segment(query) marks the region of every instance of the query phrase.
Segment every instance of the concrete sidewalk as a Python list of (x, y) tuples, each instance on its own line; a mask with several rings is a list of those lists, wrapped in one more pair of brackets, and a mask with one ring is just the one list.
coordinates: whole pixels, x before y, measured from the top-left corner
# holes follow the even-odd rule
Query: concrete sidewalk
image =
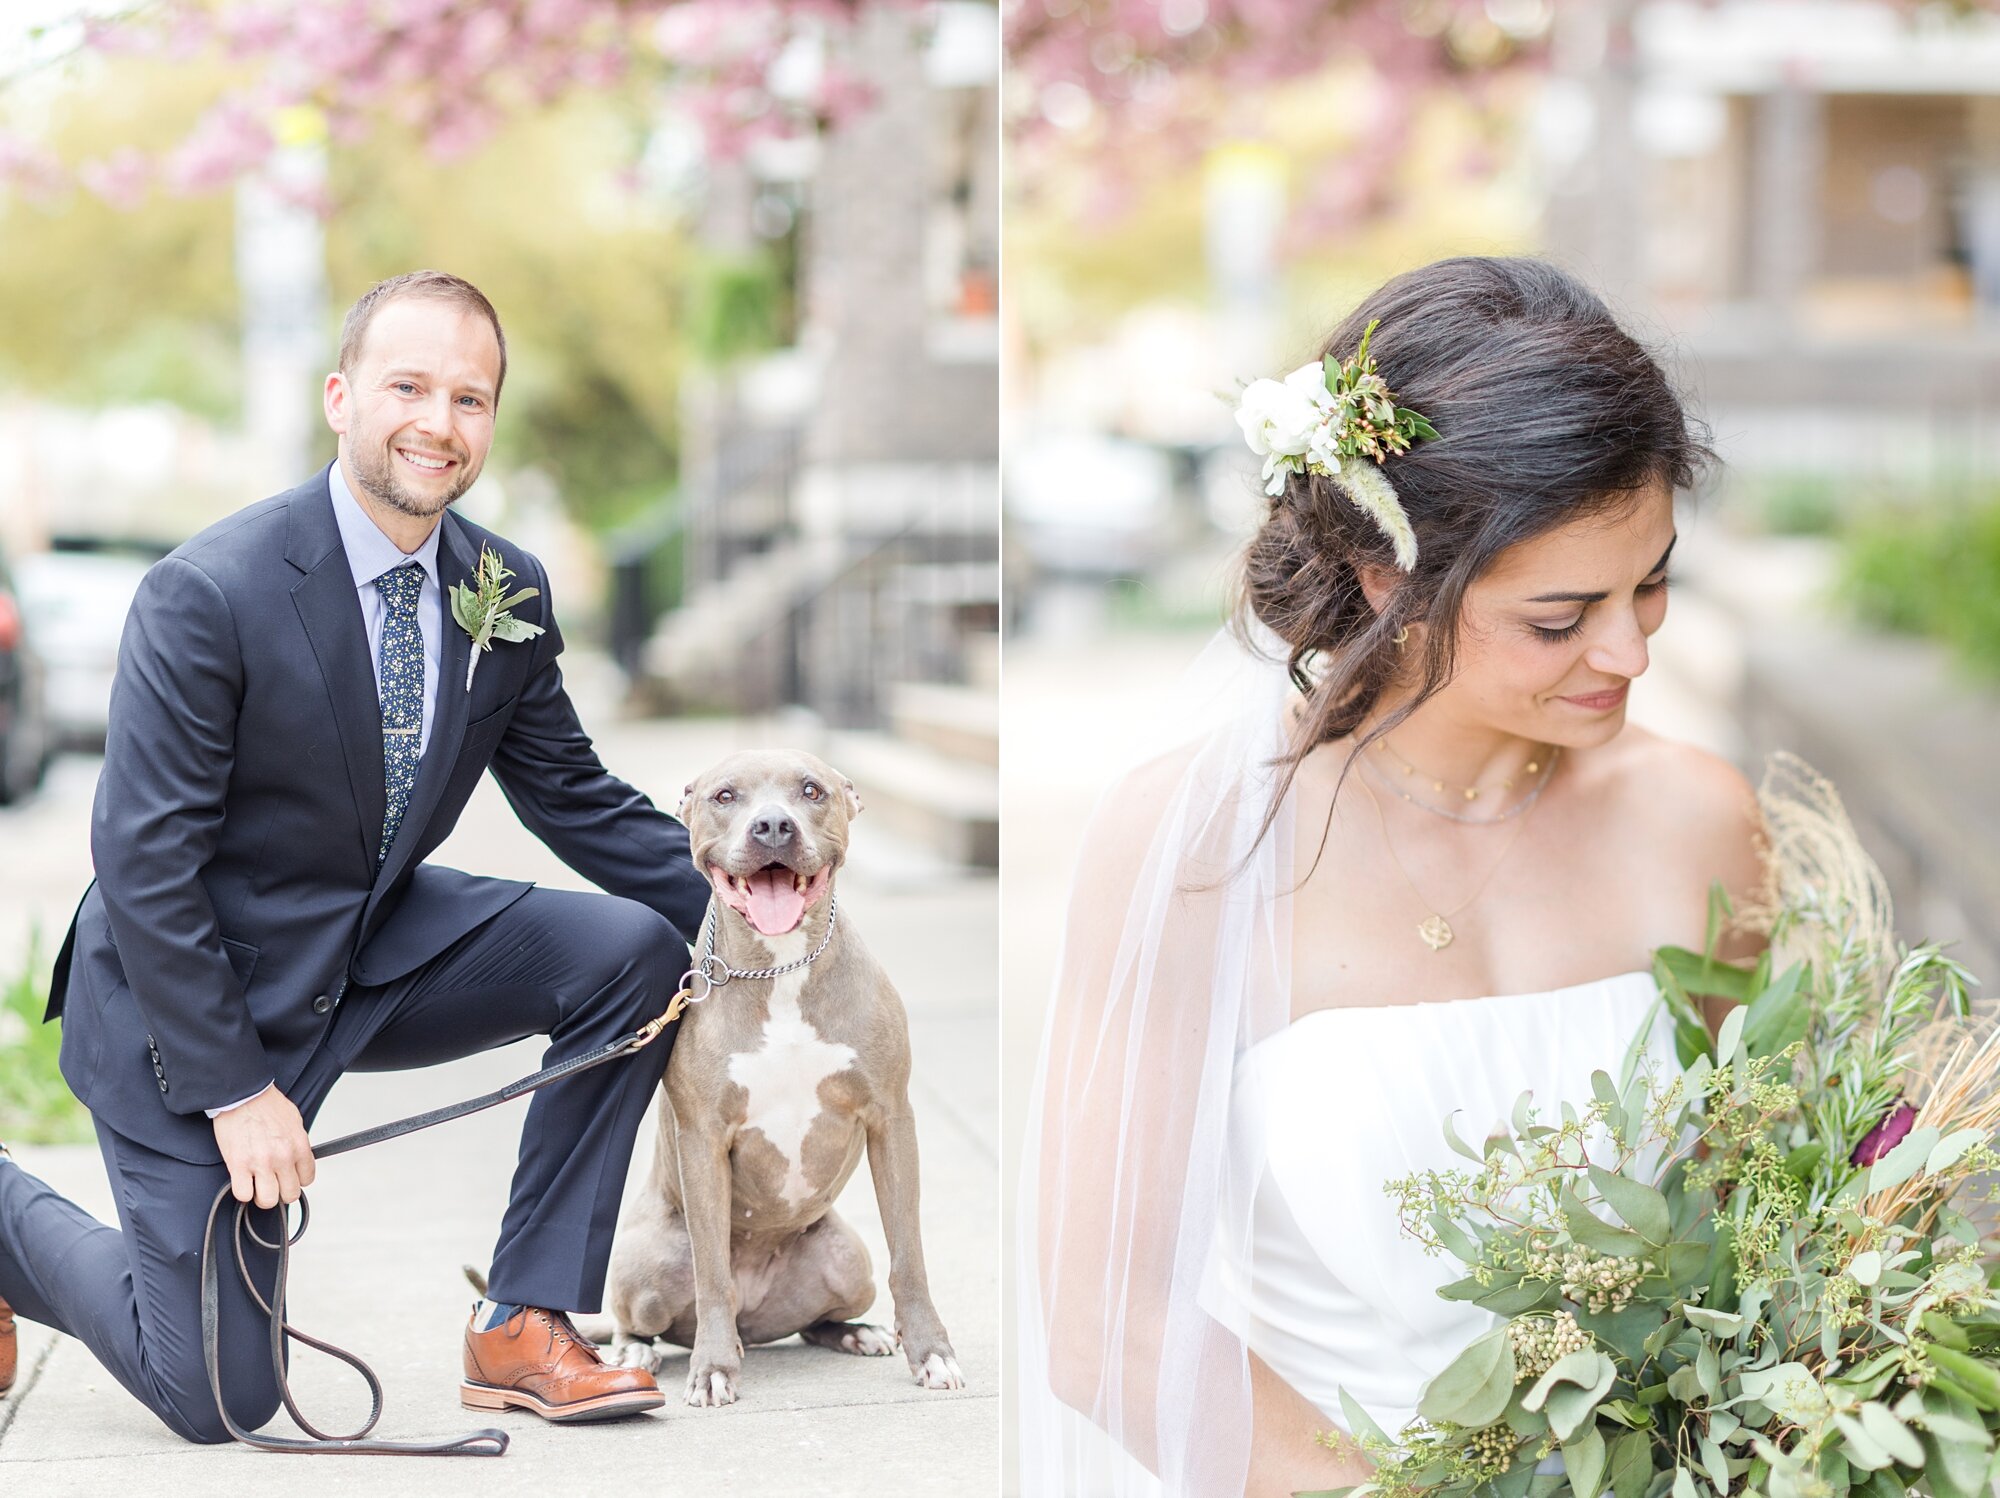
[[(647, 1417), (560, 1430), (526, 1414), (476, 1414), (457, 1405), (460, 1333), (473, 1296), (459, 1266), (486, 1265), (505, 1202), (525, 1101), (328, 1162), (310, 1193), (312, 1225), (294, 1254), (292, 1323), (364, 1357), (384, 1381), (387, 1409), (376, 1434), (389, 1439), (438, 1439), (497, 1424), (514, 1438), (505, 1458), (412, 1461), (382, 1456), (301, 1461), (232, 1447), (195, 1448), (173, 1436), (106, 1375), (79, 1344), (23, 1321), (21, 1378), (0, 1404), (0, 1493), (49, 1498), (152, 1490), (219, 1498), (347, 1492), (505, 1495), (635, 1483), (654, 1494), (875, 1494), (921, 1479), (934, 1491), (990, 1493), (998, 1486), (998, 1302), (997, 886), (993, 879), (941, 870), (871, 839), (863, 813), (840, 904), (896, 981), (910, 1013), (922, 1158), (925, 1247), (932, 1288), (969, 1383), (960, 1393), (917, 1388), (903, 1359), (856, 1359), (790, 1342), (747, 1351), (738, 1404), (714, 1411), (681, 1405), (684, 1353), (660, 1370), (669, 1404)], [(537, 1068), (541, 1043), (532, 1041), (418, 1073), (350, 1075), (336, 1089), (313, 1130), (321, 1140), (487, 1090)], [(615, 725), (596, 715), (605, 763), (670, 809), (687, 779), (734, 747), (803, 741), (780, 726), (726, 720)], [(489, 779), (436, 862), (569, 888), (588, 888), (523, 830)], [(292, 1382), (303, 1409), (321, 1428), (343, 1434), (367, 1414), (366, 1390), (350, 1370), (305, 1348), (294, 1349)], [(96, 1148), (13, 1146), (17, 1161), (108, 1222), (116, 1220)], [(839, 1204), (873, 1252), (879, 1295), (868, 1319), (889, 1322), (888, 1257), (864, 1162)], [(88, 794), (68, 813), (44, 804), (35, 815), (70, 825), (79, 846), (87, 838)], [(628, 1179), (643, 1182), (655, 1132), (649, 1116)], [(272, 1431), (295, 1430), (281, 1413)]]

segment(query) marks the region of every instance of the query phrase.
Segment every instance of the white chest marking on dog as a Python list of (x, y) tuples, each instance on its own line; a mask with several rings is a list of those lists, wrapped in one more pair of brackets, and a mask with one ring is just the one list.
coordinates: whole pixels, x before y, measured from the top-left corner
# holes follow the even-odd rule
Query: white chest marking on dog
[[(804, 1140), (821, 1107), (817, 1090), (823, 1080), (851, 1066), (857, 1057), (853, 1047), (825, 1041), (803, 1016), (799, 999), (810, 969), (803, 969), (774, 978), (760, 1048), (730, 1056), (727, 1067), (729, 1078), (747, 1091), (745, 1128), (756, 1128), (788, 1161), (781, 1192), (788, 1204), (796, 1207), (810, 1198), (813, 1189), (804, 1172), (802, 1158)], [(804, 953), (802, 933), (766, 939), (775, 952), (769, 965), (781, 965)]]

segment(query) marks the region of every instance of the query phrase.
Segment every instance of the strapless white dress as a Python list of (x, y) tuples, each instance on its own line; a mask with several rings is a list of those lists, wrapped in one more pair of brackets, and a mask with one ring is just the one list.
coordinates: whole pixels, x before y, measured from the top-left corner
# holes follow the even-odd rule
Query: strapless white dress
[[(1347, 1428), (1336, 1389), (1342, 1387), (1392, 1437), (1413, 1418), (1424, 1384), (1499, 1317), (1475, 1305), (1438, 1298), (1437, 1289), (1464, 1274), (1448, 1252), (1432, 1256), (1403, 1232), (1383, 1182), (1418, 1171), (1471, 1168), (1445, 1141), (1442, 1121), (1455, 1110), (1458, 1136), (1474, 1147), (1508, 1118), (1521, 1091), (1532, 1088), (1539, 1121), (1559, 1122), (1564, 1099), (1581, 1111), (1592, 1100), (1591, 1073), (1601, 1068), (1617, 1080), (1629, 1047), (1659, 994), (1650, 972), (1632, 971), (1548, 992), (1309, 1012), (1238, 1056), (1232, 1107), (1264, 1109), (1264, 1160), (1260, 1171), (1243, 1167), (1223, 1187), (1224, 1221), (1252, 1223), (1247, 1261), (1229, 1232), (1220, 1233), (1205, 1266), (1199, 1302), (1336, 1425)], [(1645, 1039), (1640, 1067), (1677, 1072), (1671, 1017), (1660, 1003)]]

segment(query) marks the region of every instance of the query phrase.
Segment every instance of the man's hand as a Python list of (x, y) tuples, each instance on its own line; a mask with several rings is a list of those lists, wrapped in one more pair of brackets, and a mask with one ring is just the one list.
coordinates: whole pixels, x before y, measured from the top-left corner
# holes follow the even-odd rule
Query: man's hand
[(254, 1099), (215, 1117), (212, 1122), (219, 1150), (230, 1173), (232, 1194), (240, 1202), (254, 1202), (261, 1209), (294, 1202), (315, 1179), (316, 1166), (301, 1116), (294, 1104), (273, 1084)]

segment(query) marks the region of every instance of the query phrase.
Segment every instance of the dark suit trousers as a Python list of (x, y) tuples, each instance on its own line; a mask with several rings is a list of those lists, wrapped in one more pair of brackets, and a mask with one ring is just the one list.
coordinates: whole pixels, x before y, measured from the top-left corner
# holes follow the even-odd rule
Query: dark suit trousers
[[(342, 1072), (420, 1068), (541, 1034), (551, 1038), (544, 1066), (588, 1052), (640, 1027), (664, 1008), (686, 963), (686, 945), (670, 923), (645, 906), (618, 897), (537, 888), (416, 972), (384, 986), (350, 988), (322, 1045), (292, 1091), (308, 1122)], [(0, 1158), (0, 1293), (20, 1314), (81, 1339), (112, 1374), (178, 1434), (201, 1443), (228, 1439), (207, 1384), (200, 1343), (199, 1284), (201, 1237), (210, 1203), (229, 1178), (224, 1167), (183, 1163), (98, 1123), (100, 1146), (118, 1205), (120, 1230), (103, 1225), (10, 1161)], [(615, 1225), (637, 1127), (666, 1067), (677, 1023), (635, 1057), (613, 1061), (535, 1092), (529, 1105), (509, 1201), (489, 1273), (492, 1298), (576, 1313), (599, 1310)], [(242, 1285), (231, 1260), (225, 1264), (220, 1322), (222, 1383), (233, 1418), (247, 1429), (266, 1424), (280, 1404), (270, 1363), (268, 1321)], [(250, 1265), (267, 1294), (275, 1255), (257, 1250)], [(275, 1237), (277, 1212), (255, 1213), (262, 1234)], [(340, 1161), (340, 1169), (366, 1169), (366, 1153)]]

